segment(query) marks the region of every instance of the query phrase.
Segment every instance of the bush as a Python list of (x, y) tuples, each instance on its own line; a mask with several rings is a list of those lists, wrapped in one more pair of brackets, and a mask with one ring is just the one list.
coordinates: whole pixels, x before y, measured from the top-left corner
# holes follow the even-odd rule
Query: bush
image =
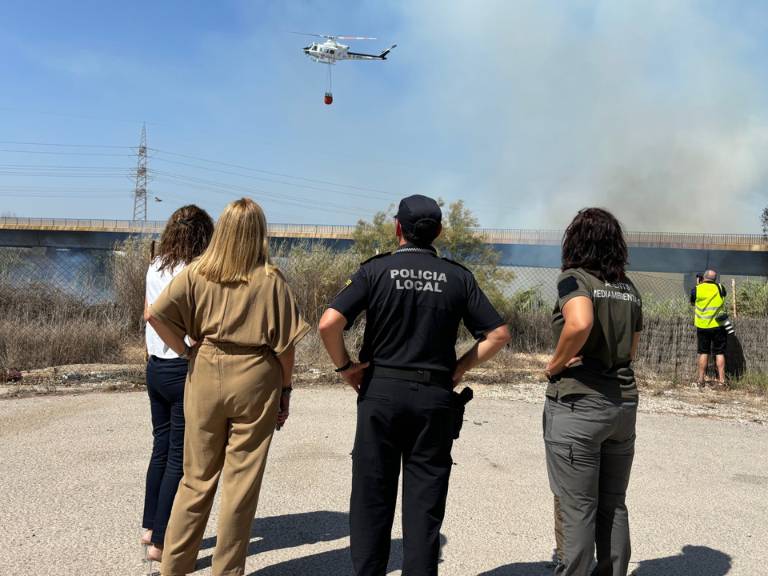
[(115, 305), (120, 312), (125, 315), (130, 330), (135, 333), (139, 333), (143, 328), (144, 324), (143, 317), (145, 297), (145, 286), (147, 269), (151, 258), (150, 253), (152, 244), (150, 240), (139, 238), (131, 238), (116, 245), (111, 259), (110, 270)]
[(284, 274), (297, 300), (305, 318), (311, 325), (316, 326), (322, 314), (335, 295), (343, 288), (344, 284), (358, 267), (361, 258), (355, 253), (350, 251), (336, 252), (330, 247), (320, 244), (301, 243), (291, 246), (284, 244), (275, 251), (275, 262)]
[(748, 281), (740, 284), (736, 291), (736, 297), (737, 313), (739, 317), (757, 317), (768, 318), (768, 282)]

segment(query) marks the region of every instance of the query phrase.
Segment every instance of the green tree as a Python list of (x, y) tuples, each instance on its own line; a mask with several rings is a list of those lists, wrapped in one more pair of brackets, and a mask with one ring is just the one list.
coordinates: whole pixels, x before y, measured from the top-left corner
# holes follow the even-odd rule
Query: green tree
[(394, 212), (394, 205), (391, 205), (386, 212), (382, 211), (376, 213), (370, 222), (361, 219), (357, 222), (356, 227), (353, 233), (353, 238), (356, 252), (364, 258), (368, 258), (378, 254), (394, 250), (397, 246), (397, 240), (395, 234), (395, 226), (393, 218)]
[(768, 205), (762, 210), (761, 221), (763, 234), (766, 239), (768, 239)]
[[(477, 231), (480, 222), (460, 200), (449, 204), (443, 215), (443, 232), (434, 243), (440, 254), (470, 268), (475, 275), (480, 285), (496, 308), (505, 315), (508, 311), (509, 301), (505, 295), (508, 285), (514, 278), (514, 274), (500, 265), (500, 252), (488, 245)], [(393, 218), (394, 206), (390, 206), (389, 211), (376, 213), (370, 222), (363, 220), (358, 221), (353, 237), (356, 251), (364, 258), (396, 249), (397, 245)], [(439, 205), (444, 208), (444, 201), (438, 200)]]

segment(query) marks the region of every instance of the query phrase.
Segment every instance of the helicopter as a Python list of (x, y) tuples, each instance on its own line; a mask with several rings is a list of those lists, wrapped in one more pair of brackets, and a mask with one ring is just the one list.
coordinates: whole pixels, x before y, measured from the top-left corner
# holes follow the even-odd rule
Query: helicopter
[[(378, 54), (372, 54), (350, 51), (348, 45), (341, 44), (336, 40), (376, 40), (376, 38), (360, 36), (336, 36), (320, 34), (296, 33), (297, 34), (326, 39), (322, 42), (315, 42), (303, 48), (304, 53), (316, 62), (334, 66), (340, 60), (386, 60), (388, 55), (398, 44), (394, 44)], [(325, 94), (324, 102), (327, 106), (333, 103), (332, 84), (332, 76), (330, 66), (328, 72), (328, 88)]]

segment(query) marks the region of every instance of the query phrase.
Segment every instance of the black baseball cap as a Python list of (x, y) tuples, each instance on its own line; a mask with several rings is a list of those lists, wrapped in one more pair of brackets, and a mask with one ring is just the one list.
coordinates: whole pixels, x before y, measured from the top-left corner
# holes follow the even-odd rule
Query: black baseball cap
[(424, 241), (430, 242), (436, 238), (439, 232), (442, 218), (442, 213), (438, 204), (434, 199), (418, 194), (401, 199), (396, 217), (404, 231), (413, 233)]

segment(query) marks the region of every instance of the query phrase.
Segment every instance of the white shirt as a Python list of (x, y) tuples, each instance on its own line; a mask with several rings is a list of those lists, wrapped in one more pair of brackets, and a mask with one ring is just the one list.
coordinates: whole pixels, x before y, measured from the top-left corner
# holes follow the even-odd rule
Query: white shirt
[[(182, 271), (185, 265), (182, 263), (172, 270), (167, 270), (159, 271), (160, 263), (159, 258), (155, 258), (149, 266), (147, 271), (146, 280), (146, 293), (145, 293), (147, 304), (150, 305), (156, 300), (172, 279)], [(147, 350), (149, 355), (164, 359), (174, 359), (180, 357), (174, 351), (167, 346), (152, 327), (147, 322), (145, 335)]]

